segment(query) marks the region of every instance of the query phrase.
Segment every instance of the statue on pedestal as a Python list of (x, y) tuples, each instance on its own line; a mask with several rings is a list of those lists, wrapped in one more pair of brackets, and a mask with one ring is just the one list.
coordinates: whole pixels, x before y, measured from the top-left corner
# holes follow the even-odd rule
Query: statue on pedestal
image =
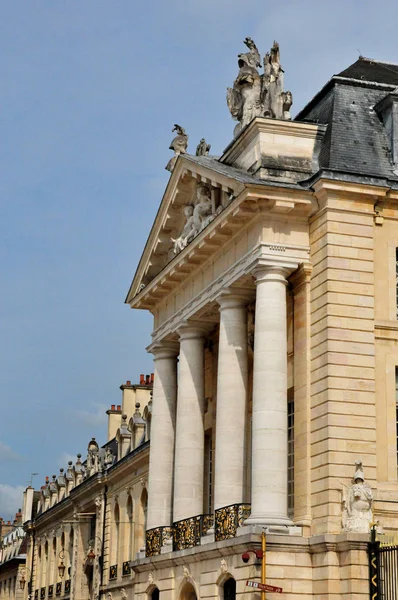
[(263, 117), (286, 120), (290, 120), (290, 108), (292, 104), (292, 93), (283, 91), (283, 70), (280, 63), (280, 57), (279, 44), (275, 42), (269, 53), (265, 55), (263, 63), (264, 74), (260, 75), (257, 69), (261, 66), (260, 54), (255, 44), (251, 38), (247, 37), (244, 41), (250, 52), (238, 55), (239, 72), (232, 88), (227, 88), (227, 103), (233, 119), (240, 121), (233, 132), (235, 136), (256, 117)]
[(373, 520), (373, 513), (372, 509), (373, 495), (370, 486), (365, 482), (362, 461), (355, 461), (355, 471), (352, 484), (349, 488), (345, 488), (343, 494), (343, 511), (342, 520), (343, 530), (348, 531), (362, 533), (369, 533), (370, 529), (370, 524)]

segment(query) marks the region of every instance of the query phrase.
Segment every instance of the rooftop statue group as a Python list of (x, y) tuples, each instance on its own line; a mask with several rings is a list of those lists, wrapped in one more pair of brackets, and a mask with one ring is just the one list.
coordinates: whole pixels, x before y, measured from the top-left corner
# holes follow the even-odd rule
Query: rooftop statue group
[[(232, 88), (227, 88), (227, 104), (233, 118), (239, 122), (234, 131), (235, 138), (244, 127), (250, 123), (254, 117), (263, 117), (286, 120), (291, 120), (290, 111), (293, 100), (291, 92), (283, 90), (283, 70), (280, 63), (280, 57), (279, 44), (275, 41), (270, 51), (265, 56), (262, 64), (259, 52), (252, 38), (248, 37), (243, 41), (250, 51), (238, 55), (239, 72)], [(258, 68), (264, 67), (264, 73), (260, 75)]]

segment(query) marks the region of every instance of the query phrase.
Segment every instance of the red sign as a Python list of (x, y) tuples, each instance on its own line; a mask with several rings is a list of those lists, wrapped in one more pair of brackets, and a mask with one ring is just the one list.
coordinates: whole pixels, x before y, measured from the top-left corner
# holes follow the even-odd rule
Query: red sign
[(279, 587), (266, 584), (263, 584), (259, 582), (248, 580), (247, 582), (246, 580), (246, 585), (253, 588), (258, 589), (261, 591), (266, 591), (276, 593), (282, 593), (283, 589)]

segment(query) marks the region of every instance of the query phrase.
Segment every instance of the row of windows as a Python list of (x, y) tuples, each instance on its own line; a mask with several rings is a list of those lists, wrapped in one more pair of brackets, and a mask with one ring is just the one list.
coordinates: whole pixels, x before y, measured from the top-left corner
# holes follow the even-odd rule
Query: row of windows
[[(235, 578), (229, 577), (224, 583), (220, 591), (222, 596), (221, 600), (236, 600), (236, 583)], [(195, 590), (193, 586), (189, 581), (184, 586), (181, 593), (179, 600), (197, 600), (197, 596)], [(160, 593), (158, 588), (154, 588), (150, 596), (150, 600), (160, 600)]]

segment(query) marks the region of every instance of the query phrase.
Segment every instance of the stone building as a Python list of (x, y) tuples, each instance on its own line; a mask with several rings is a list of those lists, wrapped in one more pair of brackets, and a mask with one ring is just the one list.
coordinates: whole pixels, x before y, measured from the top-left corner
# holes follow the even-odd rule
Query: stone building
[[(24, 507), (24, 527), (27, 534), (27, 551), (26, 568), (28, 580), (24, 600), (45, 600), (53, 598), (96, 599), (104, 589), (131, 585), (133, 575), (130, 568), (130, 562), (145, 546), (146, 509), (147, 505), (147, 482), (153, 377), (141, 375), (139, 384), (132, 384), (129, 380), (122, 387), (122, 401), (120, 405), (112, 405), (108, 412), (108, 440), (101, 448), (93, 437), (89, 442), (86, 457), (78, 453), (76, 462), (70, 461), (66, 469), (61, 468), (59, 474), (48, 477), (38, 493), (31, 488), (25, 490)], [(34, 494), (38, 494), (37, 506), (33, 512)]]
[(86, 464), (79, 459), (42, 488), (38, 515), (24, 526), (29, 534), (28, 558), (35, 600), (54, 597), (97, 600), (101, 595), (109, 600), (234, 600), (256, 592), (245, 583), (260, 578), (259, 552), (262, 534), (266, 532), (266, 582), (283, 589), (279, 598), (364, 600), (369, 597), (368, 549), (372, 524), (378, 521), (380, 535), (394, 534), (398, 512), (397, 444), (398, 336), (397, 314), (398, 182), (397, 107), (398, 66), (362, 58), (330, 80), (293, 120), (289, 117), (293, 94), (284, 91), (278, 44), (262, 59), (252, 39), (246, 38), (247, 52), (238, 56), (238, 75), (226, 98), (236, 125), (233, 139), (220, 158), (209, 155), (210, 145), (201, 139), (195, 155), (188, 153), (188, 135), (179, 124), (170, 147), (175, 153), (167, 165), (171, 175), (125, 302), (134, 309), (149, 310), (155, 319), (149, 351), (154, 355), (153, 405), (135, 412), (131, 385), (123, 386), (123, 409), (113, 406), (109, 412), (109, 441), (101, 450), (93, 439), (88, 446)]
[(254, 554), (244, 563), (241, 552), (259, 547), (261, 531), (267, 532), (267, 584), (283, 588), (282, 598), (362, 600), (369, 597), (368, 550), (371, 523), (377, 520), (385, 532), (396, 528), (398, 509), (396, 402), (398, 350), (396, 262), (398, 242), (398, 66), (362, 58), (329, 81), (293, 120), (289, 120), (292, 94), (284, 91), (277, 43), (264, 58), (264, 73), (260, 74), (261, 59), (252, 39), (244, 40), (250, 52), (239, 55), (237, 80), (228, 92), (228, 107), (238, 123), (233, 140), (220, 157), (210, 156), (202, 139), (195, 156), (187, 152), (188, 135), (180, 125), (170, 147), (176, 154), (166, 167), (172, 172), (126, 300), (132, 308), (151, 311), (154, 321), (151, 346), (155, 364), (145, 557), (133, 561), (135, 600), (159, 594), (165, 600), (243, 597), (254, 592), (245, 583), (261, 576)]
[(0, 519), (0, 596), (1, 600), (23, 600), (24, 594), (22, 587), (20, 583), (24, 578), (26, 571), (25, 565), (26, 557), (26, 539), (24, 530), (22, 526), (22, 513), (20, 509), (16, 514), (13, 523), (10, 521), (6, 522)]

